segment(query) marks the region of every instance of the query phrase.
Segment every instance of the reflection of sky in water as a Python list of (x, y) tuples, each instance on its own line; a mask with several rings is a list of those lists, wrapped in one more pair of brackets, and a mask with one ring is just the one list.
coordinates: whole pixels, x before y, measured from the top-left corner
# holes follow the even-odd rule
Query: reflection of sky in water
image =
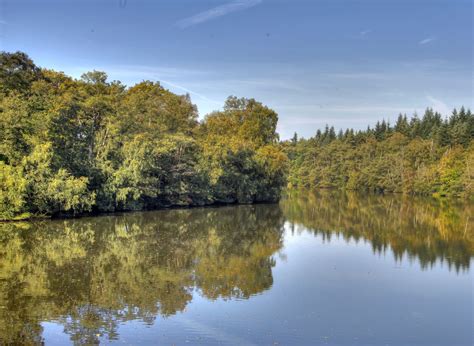
[[(119, 339), (116, 343), (133, 344), (229, 344), (305, 344), (331, 343), (342, 344), (368, 343), (379, 344), (424, 344), (469, 345), (472, 338), (472, 274), (469, 269), (457, 273), (438, 261), (428, 269), (423, 269), (417, 260), (412, 261), (404, 257), (398, 262), (389, 250), (384, 254), (375, 254), (369, 242), (352, 240), (348, 242), (340, 237), (333, 237), (329, 243), (321, 234), (315, 236), (300, 225), (297, 232), (292, 232), (290, 223), (285, 222), (284, 247), (274, 255), (276, 266), (272, 269), (273, 283), (271, 288), (246, 300), (208, 300), (194, 289), (192, 300), (183, 311), (167, 318), (157, 317), (153, 325), (147, 325), (140, 321), (131, 321), (121, 324), (118, 328)], [(54, 323), (43, 323), (45, 343), (61, 345), (68, 341), (68, 336), (62, 334), (63, 327)], [(101, 341), (110, 342), (105, 337)]]

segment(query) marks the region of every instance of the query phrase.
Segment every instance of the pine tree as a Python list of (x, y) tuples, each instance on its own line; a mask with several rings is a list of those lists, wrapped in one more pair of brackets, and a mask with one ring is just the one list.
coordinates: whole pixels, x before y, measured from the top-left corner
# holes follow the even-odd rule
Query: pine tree
[(298, 141), (298, 136), (296, 132), (294, 132), (294, 134), (291, 140), (294, 145), (296, 145), (296, 144)]

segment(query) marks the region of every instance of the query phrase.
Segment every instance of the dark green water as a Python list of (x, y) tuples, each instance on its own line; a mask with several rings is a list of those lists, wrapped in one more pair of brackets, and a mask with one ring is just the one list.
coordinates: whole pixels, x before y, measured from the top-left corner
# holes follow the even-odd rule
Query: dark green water
[(366, 196), (328, 192), (291, 194), (279, 204), (181, 210), (168, 210), (89, 218), (0, 225), (0, 343), (92, 344), (96, 343), (145, 344), (312, 345), (317, 344), (360, 345), (471, 345), (473, 341), (473, 279), (472, 268), (474, 252), (473, 205), (459, 202), (441, 204), (430, 200), (392, 196)]

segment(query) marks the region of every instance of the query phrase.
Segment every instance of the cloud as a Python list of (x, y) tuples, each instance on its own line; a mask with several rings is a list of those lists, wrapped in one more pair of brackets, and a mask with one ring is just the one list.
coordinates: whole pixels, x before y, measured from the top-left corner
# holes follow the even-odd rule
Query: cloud
[(364, 40), (368, 39), (370, 35), (372, 32), (372, 30), (368, 29), (364, 30), (362, 30), (356, 33), (350, 35), (349, 37), (353, 39)]
[(284, 90), (299, 92), (306, 92), (309, 90), (306, 88), (298, 85), (290, 81), (280, 79), (276, 78), (254, 78), (252, 79), (227, 79), (223, 82), (227, 85), (230, 85), (236, 87), (244, 87), (246, 91), (246, 89), (251, 88), (255, 88), (269, 90), (273, 90), (277, 89)]
[(181, 20), (176, 23), (177, 26), (183, 29), (209, 21), (229, 14), (238, 11), (244, 10), (255, 6), (261, 3), (264, 0), (235, 0), (235, 1), (219, 6), (213, 8), (190, 17)]
[(390, 78), (388, 74), (379, 73), (373, 72), (348, 72), (346, 73), (328, 73), (327, 76), (331, 78), (344, 79), (366, 80), (385, 80)]
[(344, 117), (350, 114), (377, 114), (377, 117), (388, 117), (396, 115), (401, 112), (406, 113), (414, 112), (415, 108), (396, 106), (375, 105), (371, 106), (365, 106), (354, 103), (354, 104), (343, 106), (336, 106), (328, 104), (314, 104), (282, 105), (278, 107), (279, 110), (290, 111), (295, 114), (320, 114), (335, 113), (334, 116), (341, 116), (345, 120), (349, 120)]
[(426, 38), (420, 41), (419, 40), (419, 45), (424, 45), (432, 42), (436, 40), (434, 37), (428, 37), (430, 38)]
[[(179, 90), (194, 96), (209, 104), (218, 105), (222, 105), (223, 101), (214, 100), (206, 96), (202, 93), (198, 92), (183, 86), (181, 81), (186, 81), (185, 85), (194, 84), (190, 81), (198, 79), (200, 82), (196, 84), (197, 88), (202, 88), (203, 84), (201, 79), (208, 77), (212, 74), (212, 71), (192, 69), (168, 66), (162, 66), (158, 67), (138, 65), (103, 65), (101, 66), (84, 66), (64, 67), (63, 70), (67, 70), (69, 74), (77, 78), (81, 76), (84, 71), (89, 71), (93, 70), (106, 71), (110, 80), (119, 80), (126, 85), (132, 85), (143, 80), (151, 80), (159, 82), (163, 85), (170, 87), (176, 92)], [(169, 80), (170, 78), (173, 82)]]
[(200, 98), (205, 101), (216, 104), (220, 105), (223, 103), (222, 102), (215, 100), (209, 98), (202, 94), (189, 89), (177, 84), (161, 79), (158, 81), (162, 84), (168, 85), (176, 89), (178, 89), (185, 92), (191, 94), (189, 95), (194, 95)]
[(0, 24), (3, 25), (7, 25), (8, 24), (7, 21), (0, 19)]
[(449, 106), (444, 102), (429, 95), (426, 98), (430, 101), (432, 105), (431, 106), (434, 110), (439, 112), (444, 115), (447, 115), (451, 113), (451, 110)]
[[(126, 77), (133, 77), (146, 79), (149, 78), (170, 78), (174, 79), (177, 78), (202, 78), (202, 76), (209, 75), (212, 71), (192, 69), (169, 66), (162, 66), (158, 67), (139, 65), (106, 65), (93, 68), (106, 71), (108, 74), (121, 76), (121, 78)], [(81, 66), (78, 70), (82, 71), (91, 69), (91, 67), (87, 67)]]

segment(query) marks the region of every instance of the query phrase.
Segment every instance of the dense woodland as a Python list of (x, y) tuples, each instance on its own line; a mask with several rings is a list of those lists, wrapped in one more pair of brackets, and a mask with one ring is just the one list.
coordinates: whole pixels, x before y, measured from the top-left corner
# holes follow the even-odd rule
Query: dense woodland
[(318, 132), (311, 138), (280, 142), (276, 129), (278, 118), (277, 113), (253, 99), (228, 98), (222, 110), (207, 115), (199, 122), (197, 108), (191, 102), (189, 95), (176, 95), (155, 82), (147, 81), (128, 87), (117, 81), (109, 81), (105, 73), (97, 71), (85, 73), (81, 79), (74, 79), (62, 73), (38, 67), (25, 53), (0, 53), (0, 221), (40, 216), (149, 209), (171, 206), (208, 205), (218, 203), (245, 203), (278, 201), (283, 187), (336, 188), (444, 196), (472, 197), (474, 193), (474, 114), (462, 108), (446, 118), (428, 108), (423, 117), (400, 115), (394, 127), (384, 121), (365, 131), (346, 130), (337, 134), (333, 127)]
[(288, 181), (289, 187), (328, 188), (340, 188), (350, 190), (361, 190), (377, 192), (396, 192), (410, 194), (431, 195), (437, 197), (453, 196), (468, 198), (474, 198), (474, 115), (470, 110), (462, 109), (453, 111), (449, 117), (444, 117), (431, 109), (427, 109), (422, 117), (415, 114), (411, 119), (401, 113), (393, 126), (387, 121), (378, 122), (375, 127), (362, 131), (347, 130), (336, 133), (335, 128), (327, 126), (324, 131), (318, 130), (313, 138), (298, 140), (296, 133), (293, 140), (282, 143), (290, 159), (291, 165)]
[(191, 102), (189, 95), (178, 96), (154, 82), (144, 81), (129, 88), (117, 81), (108, 81), (106, 73), (95, 71), (87, 73), (78, 80), (68, 77), (63, 73), (37, 67), (26, 54), (18, 52), (0, 54), (0, 219), (15, 219), (38, 215), (77, 214), (85, 212), (149, 209), (167, 206), (184, 206), (220, 203), (247, 203), (278, 200), (285, 181), (287, 158), (281, 149), (276, 132), (277, 113), (254, 100), (229, 97), (222, 111), (207, 115), (203, 121), (199, 123), (197, 109)]

